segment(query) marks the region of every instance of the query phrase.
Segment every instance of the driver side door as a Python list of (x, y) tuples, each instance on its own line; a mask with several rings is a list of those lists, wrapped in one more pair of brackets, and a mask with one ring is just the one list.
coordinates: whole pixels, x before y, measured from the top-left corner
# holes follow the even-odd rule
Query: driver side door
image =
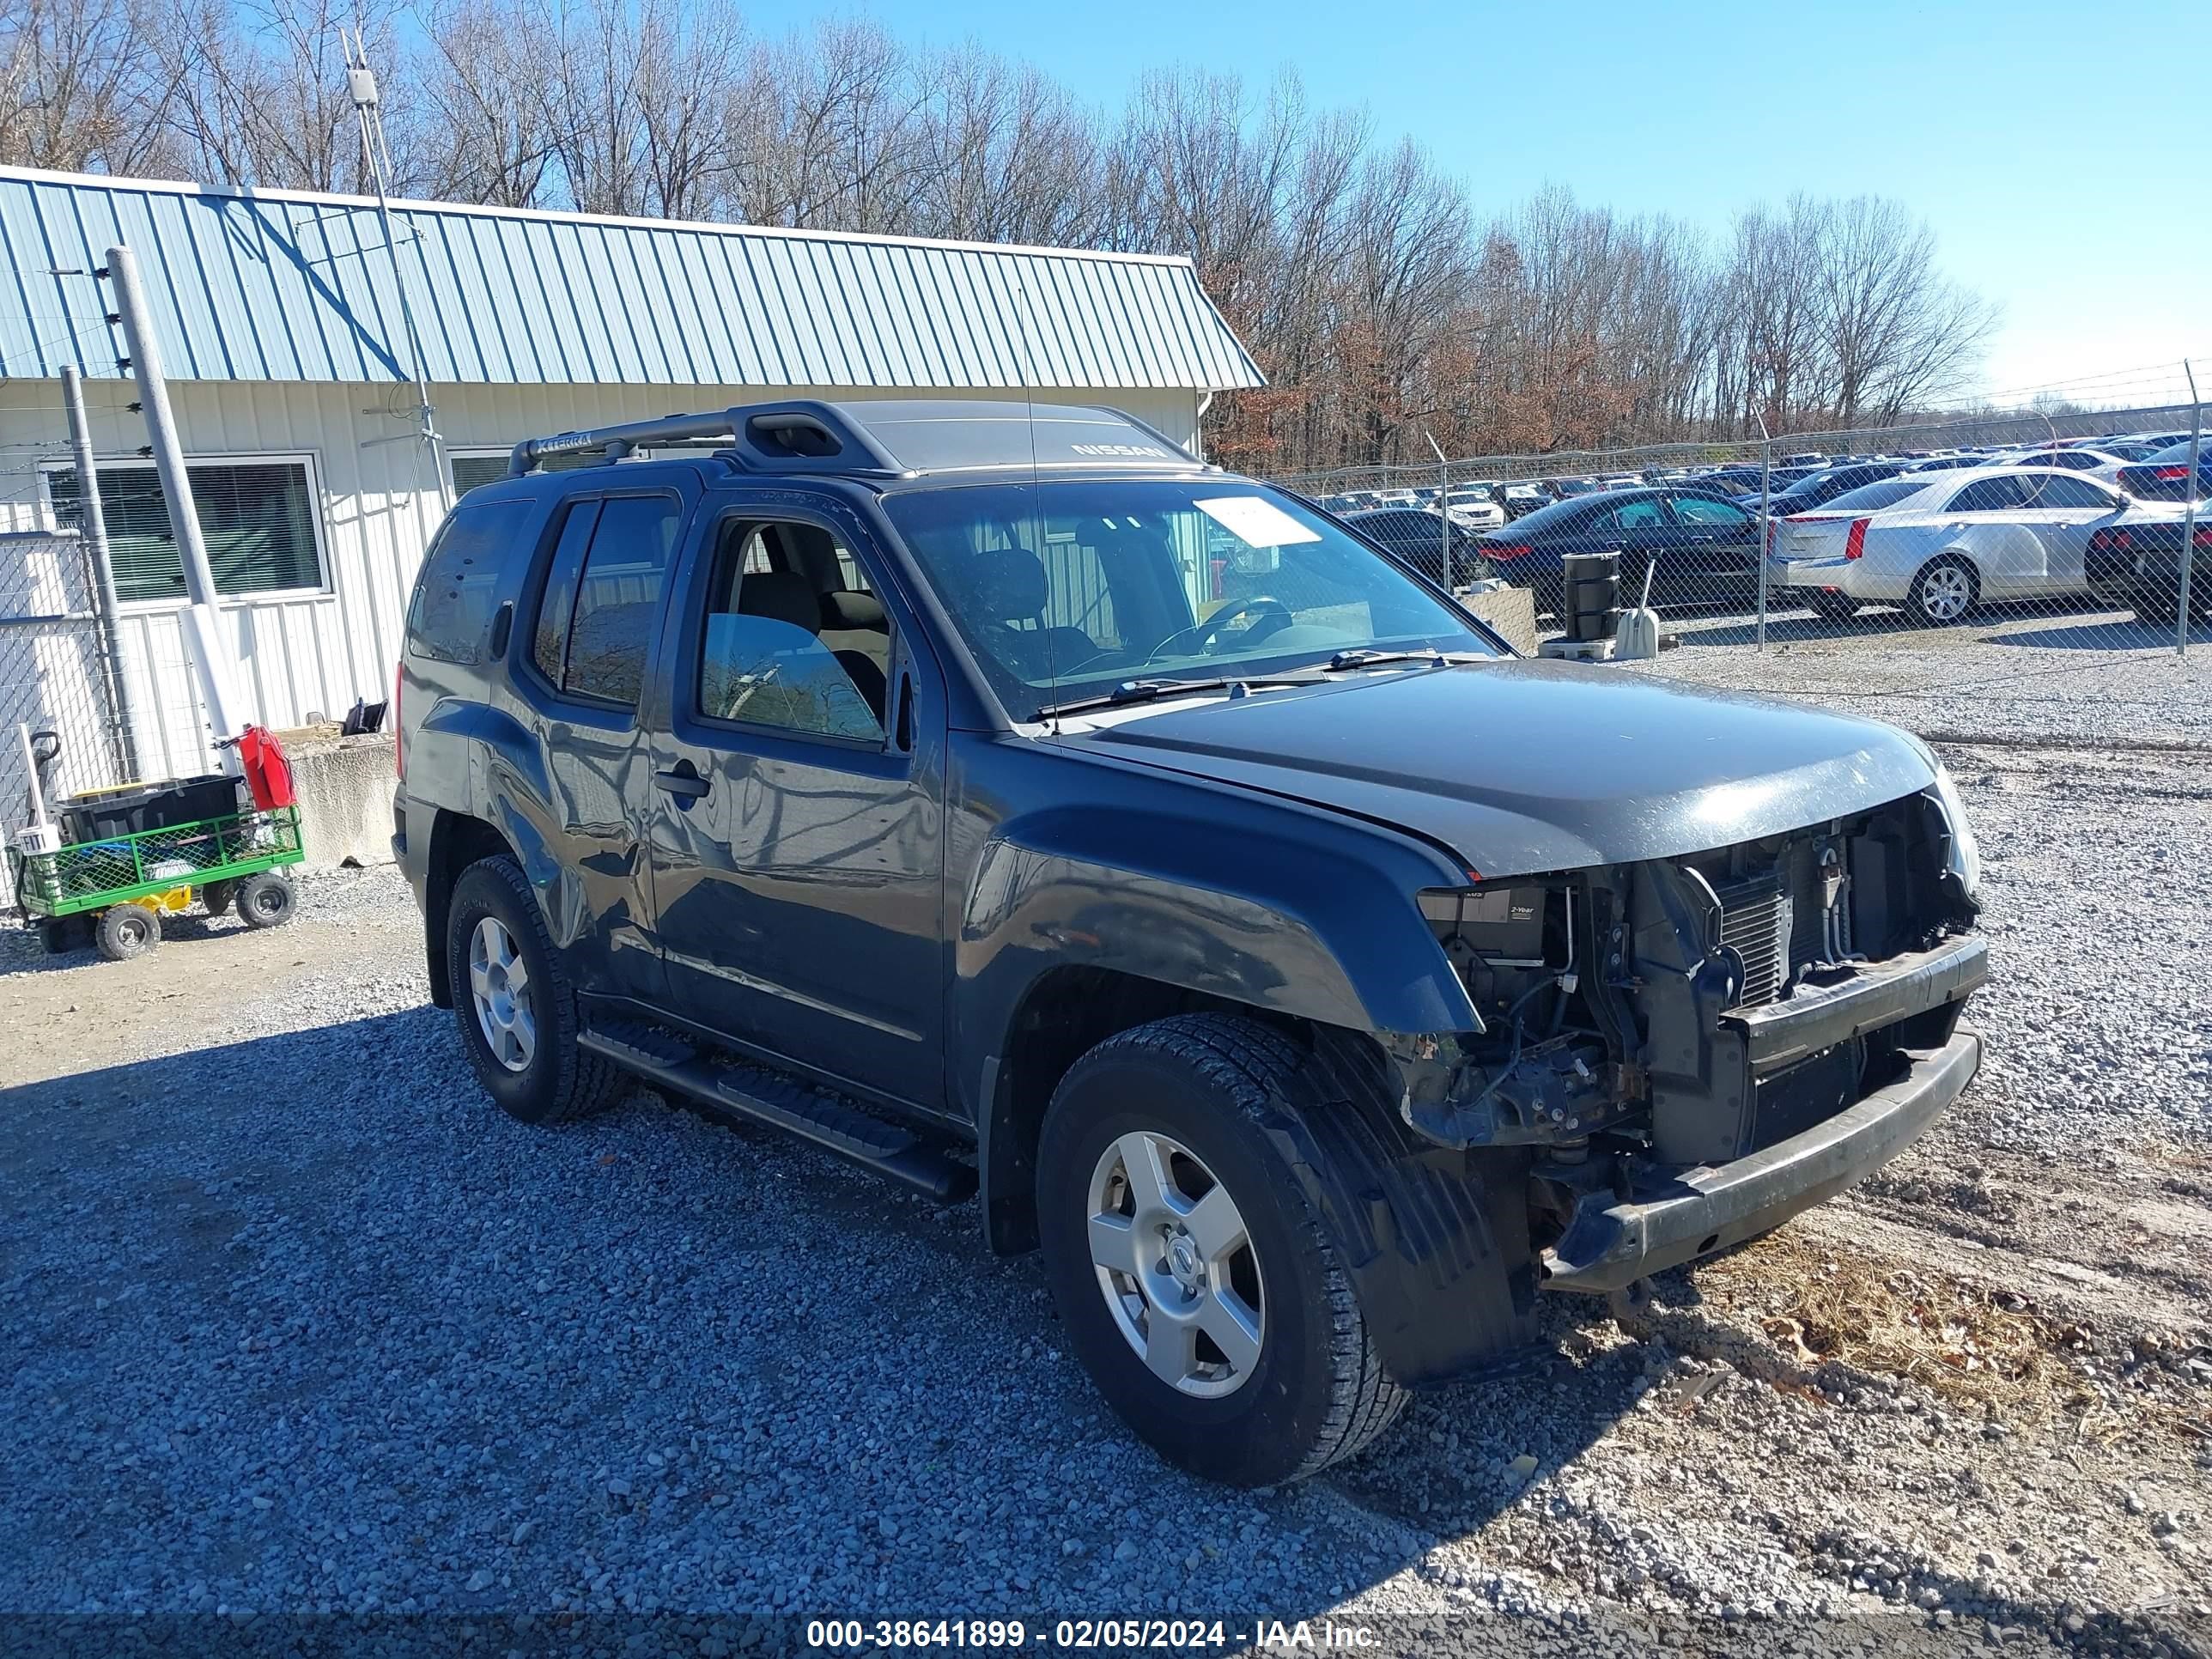
[(699, 514), (665, 625), (661, 699), (650, 738), (653, 799), (647, 826), (659, 939), (677, 1012), (733, 1046), (854, 1093), (940, 1110), (945, 965), (939, 914), (946, 719), (942, 678), (859, 516), (840, 501), (781, 490), (718, 495)]

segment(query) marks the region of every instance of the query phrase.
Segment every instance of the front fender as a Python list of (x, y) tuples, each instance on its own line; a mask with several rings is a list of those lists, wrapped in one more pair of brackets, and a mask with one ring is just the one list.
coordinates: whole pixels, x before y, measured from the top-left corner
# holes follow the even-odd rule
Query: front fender
[(1067, 806), (1003, 823), (981, 853), (963, 906), (955, 963), (966, 1006), (960, 1024), (994, 1051), (1026, 987), (1052, 968), (1103, 968), (1333, 1026), (1361, 1030), (1461, 1030), (1476, 1024), (1465, 990), (1414, 902), (1414, 893), (1444, 878), (1431, 856), (1382, 832), (1317, 817), (1300, 822), (1294, 835), (1250, 817), (1236, 825), (1141, 811), (1111, 813)]

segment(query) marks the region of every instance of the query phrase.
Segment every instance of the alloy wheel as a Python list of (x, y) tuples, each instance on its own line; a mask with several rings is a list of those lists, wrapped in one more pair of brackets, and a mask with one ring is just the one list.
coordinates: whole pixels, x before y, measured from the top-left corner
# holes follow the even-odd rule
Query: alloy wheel
[(1947, 623), (1957, 621), (1965, 616), (1972, 604), (1972, 585), (1969, 574), (1958, 565), (1941, 565), (1927, 572), (1922, 579), (1922, 608), (1932, 621)]
[(1089, 1244), (1098, 1284), (1117, 1328), (1154, 1376), (1182, 1393), (1202, 1397), (1225, 1397), (1248, 1382), (1257, 1366), (1265, 1337), (1266, 1310), (1259, 1263), (1243, 1218), (1227, 1189), (1189, 1150), (1164, 1134), (1142, 1130), (1124, 1134), (1105, 1147), (1089, 1184)]
[(512, 934), (497, 918), (487, 915), (479, 920), (471, 937), (469, 967), (471, 997), (478, 1024), (491, 1054), (507, 1070), (517, 1073), (527, 1069), (536, 1048), (536, 1024), (529, 973)]

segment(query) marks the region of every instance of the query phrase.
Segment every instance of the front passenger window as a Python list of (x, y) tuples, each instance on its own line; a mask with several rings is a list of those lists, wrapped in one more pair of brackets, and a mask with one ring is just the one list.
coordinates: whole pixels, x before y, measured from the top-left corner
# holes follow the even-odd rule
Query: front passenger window
[[(804, 734), (880, 744), (884, 735), (879, 706), (884, 675), (866, 647), (866, 635), (883, 632), (880, 604), (863, 591), (820, 589), (795, 557), (811, 526), (732, 523), (725, 527), (708, 589), (695, 709), (705, 720), (770, 726)], [(841, 623), (875, 621), (874, 629), (834, 627), (824, 640), (824, 622)]]

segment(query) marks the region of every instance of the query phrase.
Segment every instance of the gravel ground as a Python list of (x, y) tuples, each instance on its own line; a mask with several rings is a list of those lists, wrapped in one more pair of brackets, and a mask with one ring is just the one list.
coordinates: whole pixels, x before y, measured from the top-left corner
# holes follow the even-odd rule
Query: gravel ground
[(1754, 650), (1755, 620), (1744, 616), (1668, 615), (1664, 628), (1683, 642), (1655, 666), (1657, 672), (1719, 687), (1776, 692), (1891, 720), (1934, 738), (2072, 743), (2212, 745), (2212, 628), (2196, 628), (2186, 655), (2176, 657), (2171, 630), (2149, 630), (2124, 612), (2052, 613), (2026, 606), (1995, 608), (1961, 627), (1936, 629), (1913, 629), (1897, 611), (1870, 610), (1848, 623), (1825, 623), (1802, 611), (1771, 616), (1766, 652)]
[(1191, 1614), (1369, 1621), (1394, 1651), (1949, 1652), (2004, 1643), (2155, 1655), (2212, 1650), (2206, 1554), (2212, 1540), (2212, 999), (2173, 920), (2212, 908), (2212, 823), (2203, 755), (2018, 744), (1946, 748), (1982, 829), (1998, 979), (1975, 1005), (1989, 1063), (1962, 1108), (1877, 1180), (1753, 1246), (1666, 1281), (1624, 1328), (1599, 1305), (1559, 1298), (1530, 1365), (1510, 1378), (1427, 1395), (1365, 1459), (1297, 1489), (1237, 1494), (1185, 1480), (1124, 1437), (1062, 1348), (1036, 1265), (987, 1255), (972, 1204), (941, 1212), (772, 1134), (720, 1127), (645, 1095), (584, 1126), (539, 1133), (501, 1118), (472, 1086), (446, 1015), (427, 1006), (416, 915), (389, 870), (315, 879), (293, 927), (261, 935), (209, 923), (128, 965), (0, 947), (0, 1013), (18, 1039), (0, 1059), (1, 1609), (75, 1615), (13, 1631), (19, 1651), (113, 1633), (94, 1612), (203, 1615), (157, 1631), (286, 1632), (301, 1613), (432, 1614), (402, 1626), (457, 1646), (517, 1612), (596, 1615), (605, 1647), (708, 1652), (792, 1633), (706, 1618), (744, 1613)]

